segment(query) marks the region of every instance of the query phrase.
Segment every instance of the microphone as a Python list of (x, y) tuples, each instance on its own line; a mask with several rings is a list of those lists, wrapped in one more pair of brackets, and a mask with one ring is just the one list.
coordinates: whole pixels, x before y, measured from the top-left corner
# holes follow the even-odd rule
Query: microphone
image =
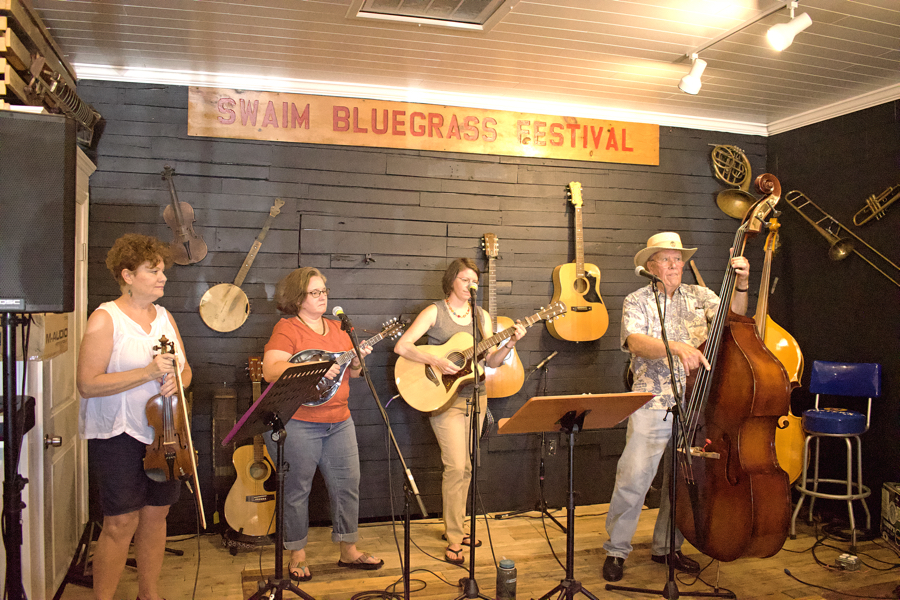
[(542, 368), (552, 359), (558, 354), (558, 351), (554, 351), (554, 352), (539, 363), (536, 365), (535, 370), (541, 369)]
[(637, 266), (634, 271), (635, 275), (647, 278), (652, 281), (657, 282), (661, 281), (660, 278), (650, 272), (645, 268), (641, 266)]
[(473, 283), (470, 283), (468, 288), (471, 297), (473, 297), (477, 294), (478, 284), (475, 282), (471, 282)]
[(337, 317), (338, 317), (343, 321), (348, 321), (349, 319), (348, 315), (346, 314), (340, 306), (335, 306), (333, 309), (332, 314)]

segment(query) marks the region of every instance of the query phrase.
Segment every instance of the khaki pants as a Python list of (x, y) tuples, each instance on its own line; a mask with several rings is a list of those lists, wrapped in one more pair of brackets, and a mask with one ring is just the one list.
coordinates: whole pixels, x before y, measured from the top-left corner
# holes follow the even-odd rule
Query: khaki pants
[[(469, 398), (458, 397), (441, 410), (431, 413), (430, 422), (440, 447), (443, 466), (442, 489), (443, 517), (448, 544), (461, 544), (464, 536), (464, 520), (472, 471), (469, 450), (471, 406), (467, 412), (467, 403)], [(487, 398), (482, 392), (479, 396), (479, 434), (484, 421)]]

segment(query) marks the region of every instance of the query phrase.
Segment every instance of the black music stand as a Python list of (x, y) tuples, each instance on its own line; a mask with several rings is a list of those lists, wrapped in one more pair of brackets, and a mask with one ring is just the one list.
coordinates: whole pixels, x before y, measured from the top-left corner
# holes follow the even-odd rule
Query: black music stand
[(498, 432), (502, 434), (521, 433), (553, 432), (562, 431), (569, 436), (568, 470), (567, 544), (566, 575), (562, 582), (539, 599), (546, 600), (558, 593), (560, 599), (573, 600), (575, 593), (581, 593), (593, 600), (599, 600), (574, 578), (574, 451), (575, 433), (587, 429), (600, 429), (613, 427), (649, 401), (654, 394), (630, 392), (618, 394), (606, 394), (534, 397), (529, 399), (510, 419), (500, 419)]
[(334, 363), (334, 361), (323, 361), (288, 367), (278, 380), (270, 384), (222, 441), (224, 447), (240, 434), (240, 439), (249, 438), (267, 431), (271, 431), (271, 439), (277, 443), (276, 461), (276, 489), (275, 574), (248, 600), (258, 600), (265, 597), (282, 600), (282, 590), (289, 590), (305, 600), (315, 600), (291, 582), (291, 578), (283, 578), (284, 508), (284, 481), (285, 477), (284, 446), (286, 435), (283, 423), (290, 419), (303, 403), (318, 396), (317, 384)]

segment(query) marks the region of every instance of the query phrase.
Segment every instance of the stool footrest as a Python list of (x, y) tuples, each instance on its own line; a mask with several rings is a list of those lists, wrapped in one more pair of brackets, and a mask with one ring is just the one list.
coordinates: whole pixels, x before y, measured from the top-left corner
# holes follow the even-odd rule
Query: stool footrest
[[(869, 487), (864, 485), (860, 487), (856, 482), (851, 482), (850, 486), (858, 491), (850, 495), (844, 494), (832, 494), (814, 490), (803, 487), (802, 483), (795, 484), (794, 488), (801, 493), (817, 498), (840, 500), (857, 500), (866, 498), (871, 495), (871, 491)], [(847, 483), (845, 480), (833, 479), (819, 479), (817, 484), (839, 484), (846, 487)], [(807, 485), (814, 482), (807, 480)]]

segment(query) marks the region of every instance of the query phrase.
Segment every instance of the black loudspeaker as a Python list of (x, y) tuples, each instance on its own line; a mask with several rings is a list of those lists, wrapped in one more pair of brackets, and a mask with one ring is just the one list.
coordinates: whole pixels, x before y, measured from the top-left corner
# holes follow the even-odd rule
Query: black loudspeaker
[(76, 123), (64, 116), (32, 114), (0, 110), (0, 241), (0, 312), (61, 313), (74, 311), (76, 144)]

